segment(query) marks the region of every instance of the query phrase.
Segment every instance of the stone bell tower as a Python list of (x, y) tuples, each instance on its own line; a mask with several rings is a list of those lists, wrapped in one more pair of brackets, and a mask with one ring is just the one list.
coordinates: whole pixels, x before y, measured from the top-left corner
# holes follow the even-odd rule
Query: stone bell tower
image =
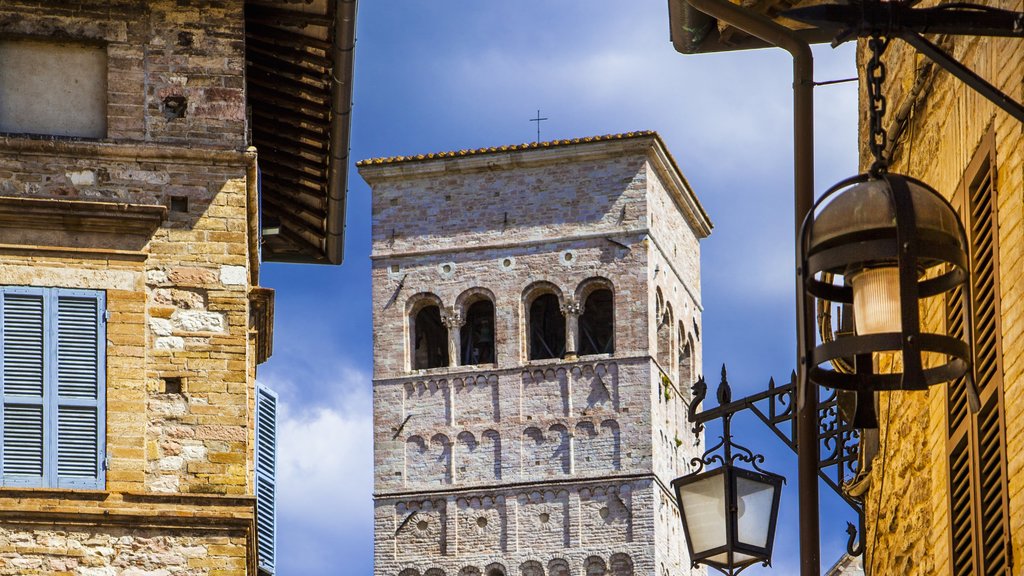
[(459, 576), (676, 575), (690, 572), (670, 484), (697, 452), (686, 422), (686, 400), (701, 363), (699, 241), (710, 233), (711, 223), (660, 137), (651, 131), (625, 134), (359, 162), (360, 173), (373, 189), (373, 251), (375, 478), (375, 574), (381, 576)]

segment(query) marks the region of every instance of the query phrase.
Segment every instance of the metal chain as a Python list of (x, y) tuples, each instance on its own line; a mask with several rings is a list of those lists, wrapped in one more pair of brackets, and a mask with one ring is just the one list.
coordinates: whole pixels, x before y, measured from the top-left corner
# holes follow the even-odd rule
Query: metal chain
[(872, 54), (867, 66), (867, 89), (870, 109), (869, 114), (870, 131), (869, 138), (869, 145), (874, 161), (870, 168), (870, 173), (875, 177), (887, 171), (888, 161), (885, 157), (885, 151), (887, 144), (887, 134), (883, 124), (883, 119), (886, 111), (887, 101), (883, 91), (883, 84), (886, 78), (886, 67), (881, 58), (890, 40), (874, 33), (867, 43)]

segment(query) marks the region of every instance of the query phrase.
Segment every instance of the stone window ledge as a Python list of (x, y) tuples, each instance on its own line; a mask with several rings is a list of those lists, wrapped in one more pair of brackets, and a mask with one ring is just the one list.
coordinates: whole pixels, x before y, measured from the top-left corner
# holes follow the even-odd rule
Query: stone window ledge
[(53, 137), (31, 138), (24, 135), (16, 135), (0, 133), (0, 152), (16, 155), (36, 155), (102, 159), (196, 164), (207, 166), (212, 165), (245, 166), (247, 161), (243, 152), (235, 150), (207, 147), (186, 147), (174, 145), (158, 145), (132, 141), (115, 140), (89, 140), (73, 138), (57, 138)]
[(168, 494), (144, 492), (115, 492), (100, 490), (0, 487), (0, 522), (15, 521), (25, 523), (67, 523), (103, 525), (120, 524), (136, 527), (165, 526), (179, 526), (188, 528), (213, 527), (224, 530), (247, 530), (252, 522), (255, 500), (253, 496), (240, 496), (205, 494)]
[(143, 235), (151, 235), (161, 224), (167, 213), (167, 207), (160, 205), (143, 205), (67, 199), (51, 199), (20, 197), (0, 197), (0, 227), (9, 228)]

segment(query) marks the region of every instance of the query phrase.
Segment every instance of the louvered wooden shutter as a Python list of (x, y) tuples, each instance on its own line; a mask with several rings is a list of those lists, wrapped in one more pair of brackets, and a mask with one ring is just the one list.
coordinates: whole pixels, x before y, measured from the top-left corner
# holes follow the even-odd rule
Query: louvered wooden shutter
[(23, 288), (7, 288), (2, 291), (0, 301), (2, 321), (0, 331), (3, 347), (3, 365), (0, 389), (3, 399), (0, 410), (3, 436), (0, 458), (3, 486), (44, 486), (46, 481), (45, 460), (49, 454), (44, 442), (44, 424), (49, 417), (45, 382), (46, 378), (46, 326), (44, 309), (45, 293), (43, 289)]
[(264, 573), (273, 574), (276, 566), (276, 482), (277, 456), (277, 394), (265, 386), (257, 383), (256, 394), (256, 464), (255, 468), (256, 492), (256, 511), (258, 560), (260, 571)]
[(104, 296), (102, 292), (48, 288), (2, 287), (0, 291), (0, 339), (3, 353), (0, 374), (2, 441), (0, 445), (0, 464), (3, 485), (103, 489), (105, 377)]
[(55, 473), (58, 487), (99, 489), (103, 487), (104, 434), (100, 426), (104, 419), (104, 374), (105, 370), (103, 329), (105, 308), (103, 295), (88, 291), (60, 290), (53, 294), (51, 312), (54, 321), (55, 341), (53, 351), (55, 367), (53, 371), (55, 406), (57, 414), (55, 441)]
[[(949, 462), (949, 478), (952, 576), (974, 576), (978, 573), (975, 568), (976, 547), (974, 519), (977, 514), (974, 508), (975, 503), (971, 491), (971, 477), (972, 469), (969, 431), (971, 418), (963, 377), (947, 385), (947, 417), (948, 427), (947, 446)], [(947, 331), (952, 335), (962, 338), (964, 334), (963, 317), (963, 290), (959, 287), (946, 296), (946, 309)]]
[[(954, 576), (995, 575), (1010, 575), (1011, 563), (1009, 540), (1007, 478), (999, 283), (997, 202), (995, 193), (994, 136), (989, 133), (969, 167), (955, 197), (967, 232), (971, 257), (970, 292), (972, 307), (972, 337), (975, 381), (979, 391), (981, 409), (975, 416), (969, 413), (962, 383), (953, 383), (948, 389), (948, 438), (951, 526), (951, 565)], [(950, 328), (962, 335), (963, 327), (956, 324), (955, 314), (962, 305), (963, 293), (947, 299), (947, 319), (951, 322)]]

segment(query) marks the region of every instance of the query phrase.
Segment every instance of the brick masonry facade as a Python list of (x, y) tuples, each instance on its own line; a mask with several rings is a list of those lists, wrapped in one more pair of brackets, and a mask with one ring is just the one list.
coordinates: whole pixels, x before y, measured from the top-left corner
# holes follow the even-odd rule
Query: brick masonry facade
[[(373, 240), (375, 528), (375, 574), (380, 576), (629, 574), (666, 576), (690, 572), (670, 483), (698, 452), (684, 417), (690, 382), (700, 371), (700, 306), (699, 239), (710, 233), (710, 223), (657, 134), (638, 134), (430, 158), (361, 161), (360, 174), (372, 186)], [(565, 357), (530, 361), (527, 328), (531, 300), (537, 293), (554, 293), (567, 317), (567, 339), (571, 342), (576, 316), (588, 290), (597, 283), (613, 292), (614, 352), (577, 356), (570, 343)], [(465, 318), (466, 303), (482, 296), (493, 302), (495, 363), (414, 369), (412, 319), (423, 302), (439, 304), (454, 331)], [(689, 341), (689, 360), (681, 351)]]
[[(928, 69), (928, 61), (901, 42), (892, 42), (884, 58), (887, 68), (888, 127), (896, 110), (907, 109), (909, 121), (894, 155), (892, 171), (908, 174), (928, 183), (951, 199), (970, 161), (988, 133), (994, 134), (998, 233), (998, 288), (1001, 298), (999, 314), (1001, 336), (1010, 540), (1016, 575), (1024, 554), (1024, 432), (1018, 424), (1024, 411), (1024, 356), (1024, 287), (1019, 280), (1022, 274), (1022, 191), (1024, 187), (1024, 146), (1020, 124), (939, 67)], [(945, 386), (937, 386), (926, 392), (888, 393), (879, 401), (881, 450), (874, 462), (866, 504), (867, 522), (865, 572), (870, 575), (926, 575), (951, 573), (950, 496), (946, 436), (948, 413)], [(1024, 44), (1015, 39), (945, 38), (940, 42), (954, 57), (1019, 102), (1024, 100)], [(861, 142), (867, 142), (867, 101), (861, 81)], [(861, 70), (869, 57), (863, 42), (857, 55)], [(942, 322), (935, 308), (925, 309), (930, 322)], [(870, 165), (869, 151), (862, 145), (861, 166)], [(924, 82), (924, 89), (915, 98), (913, 87), (917, 81)]]
[[(250, 316), (250, 291), (257, 283), (253, 240), (255, 185), (251, 178), (256, 156), (246, 154), (243, 5), (242, 1), (13, 1), (0, 3), (0, 38), (99, 44), (105, 47), (107, 63), (106, 137), (98, 141), (0, 136), (0, 284), (92, 289), (105, 292), (109, 317), (106, 328), (106, 487), (98, 492), (0, 487), (0, 574), (148, 574), (226, 576), (256, 573), (253, 540), (253, 397), (259, 333), (252, 327), (265, 324)], [(170, 117), (167, 97), (184, 97), (184, 115)]]

